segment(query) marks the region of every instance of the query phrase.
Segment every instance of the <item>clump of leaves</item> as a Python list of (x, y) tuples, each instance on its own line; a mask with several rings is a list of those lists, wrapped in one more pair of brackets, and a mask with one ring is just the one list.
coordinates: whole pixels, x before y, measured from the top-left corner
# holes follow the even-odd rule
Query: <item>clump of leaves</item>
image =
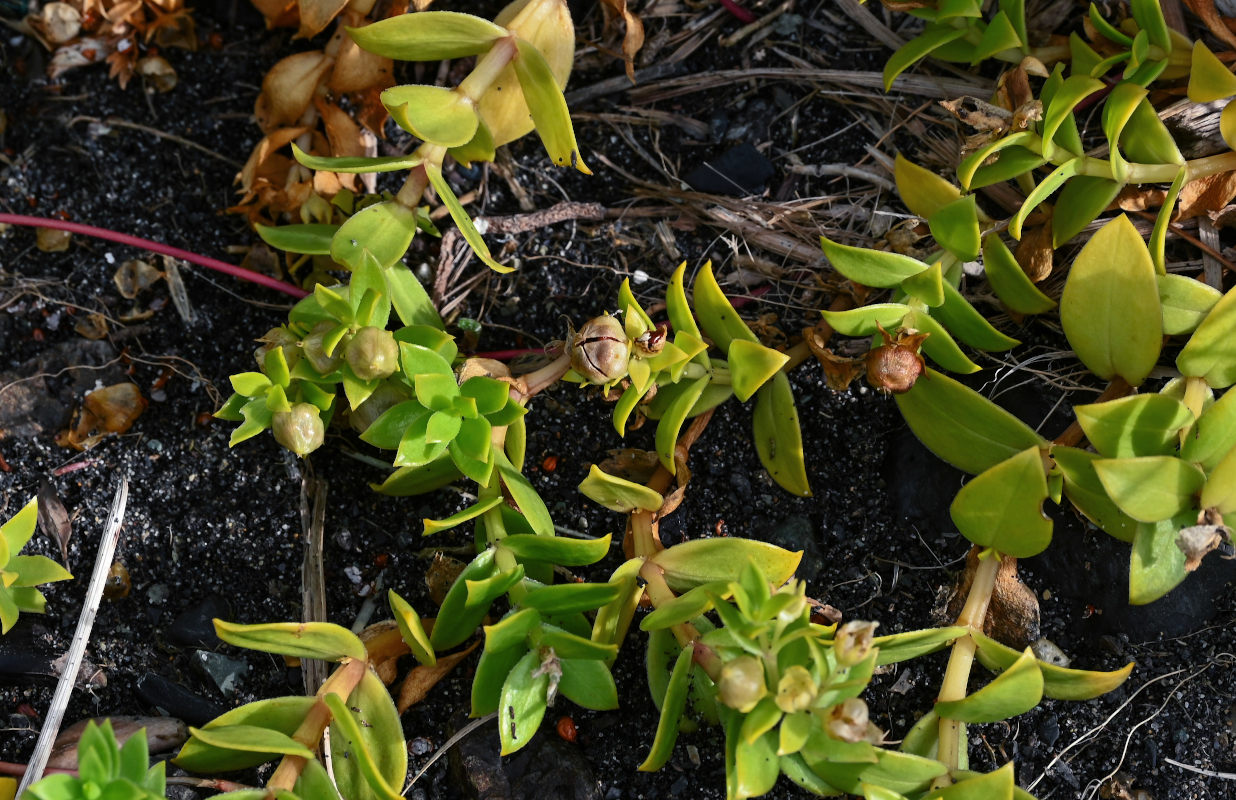
[(36, 587), (43, 584), (71, 579), (72, 575), (58, 563), (44, 556), (19, 554), (33, 535), (37, 522), (37, 500), (31, 500), (13, 517), (0, 526), (0, 633), (7, 633), (17, 621), (21, 612), (41, 614), (45, 612), (46, 598)]
[(134, 800), (162, 800), (165, 796), (165, 766), (162, 761), (150, 768), (145, 728), (128, 738), (123, 747), (118, 745), (110, 720), (105, 720), (101, 727), (90, 721), (82, 735), (78, 747), (77, 775), (62, 773), (47, 776), (30, 786), (22, 796), (22, 800), (93, 800), (97, 798), (123, 798)]
[(197, 50), (198, 42), (194, 19), (182, 0), (138, 0), (132, 3), (121, 0), (67, 0), (43, 4), (38, 14), (28, 14), (23, 22), (27, 31), (32, 32), (53, 54), (48, 66), (48, 76), (53, 79), (74, 68), (107, 62), (110, 74), (124, 89), (135, 74), (149, 80), (149, 85), (157, 91), (166, 91), (175, 85), (177, 75), (171, 65), (156, 51), (172, 47)]
[[(307, 145), (306, 128), (290, 128), (266, 148), (270, 153), (290, 143), (301, 170), (353, 178), (355, 174), (409, 170), (404, 186), (394, 197), (361, 210), (341, 225), (334, 224), (334, 210), (324, 201), (316, 205), (320, 212), (301, 213), (304, 224), (257, 230), (269, 244), (286, 251), (311, 255), (329, 253), (338, 263), (355, 269), (363, 249), (391, 251), (397, 259), (407, 248), (418, 227), (416, 208), (431, 186), (478, 257), (496, 271), (510, 271), (495, 260), (442, 173), (447, 156), (463, 164), (493, 160), (496, 148), (536, 129), (553, 162), (591, 174), (581, 159), (562, 91), (573, 60), (574, 32), (569, 12), (563, 0), (535, 0), (510, 4), (492, 22), (466, 13), (426, 11), (396, 16), (361, 27), (346, 27), (346, 39), (370, 57), (384, 60), (388, 67), (392, 60), (427, 61), (475, 57), (475, 64), (468, 76), (455, 88), (423, 85), (390, 86), (388, 81), (376, 99), (397, 124), (423, 142), (412, 154), (377, 158), (351, 152), (323, 156)], [(304, 99), (277, 116), (286, 123), (298, 122), (314, 94), (306, 89), (335, 62), (319, 53), (320, 66), (299, 74), (288, 67), (286, 83)], [(287, 91), (271, 89), (270, 99), (292, 97)]]

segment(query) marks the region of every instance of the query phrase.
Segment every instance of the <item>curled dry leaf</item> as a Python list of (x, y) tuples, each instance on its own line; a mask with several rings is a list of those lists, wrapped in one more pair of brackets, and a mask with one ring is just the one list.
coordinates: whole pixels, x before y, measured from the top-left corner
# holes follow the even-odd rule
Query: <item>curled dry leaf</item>
[(160, 56), (146, 56), (138, 60), (136, 66), (136, 73), (142, 77), (147, 87), (154, 92), (163, 93), (169, 92), (177, 85), (178, 77), (175, 70), (167, 60)]
[(86, 396), (73, 429), (64, 431), (56, 437), (57, 443), (62, 446), (83, 450), (92, 447), (109, 433), (121, 434), (127, 431), (146, 408), (147, 402), (136, 385), (131, 383), (121, 383), (91, 392)]
[(37, 526), (44, 535), (58, 544), (62, 555), (62, 563), (68, 565), (68, 546), (72, 536), (72, 527), (70, 517), (56, 490), (47, 480), (40, 482), (37, 497)]
[(1115, 203), (1121, 210), (1130, 212), (1143, 211), (1161, 207), (1166, 197), (1166, 191), (1160, 188), (1146, 187), (1138, 185), (1131, 185), (1123, 188), (1117, 196)]
[(163, 259), (165, 267), (165, 277), (167, 281), (170, 295), (173, 303), (178, 313), (186, 324), (192, 324), (195, 319), (195, 313), (189, 299), (187, 290), (181, 277), (178, 264), (183, 263), (164, 254)]
[(57, 229), (39, 227), (36, 231), (36, 245), (41, 252), (62, 252), (68, 250), (71, 240), (71, 236), (69, 232)]
[(300, 20), (298, 32), (293, 38), (311, 38), (322, 31), (347, 7), (349, 0), (299, 0), (298, 5)]
[[(150, 753), (160, 753), (172, 750), (183, 744), (188, 739), (188, 729), (182, 721), (169, 717), (111, 716), (110, 720), (117, 740), (120, 745), (144, 728)], [(101, 725), (104, 720), (100, 718), (93, 720), (82, 720), (61, 731), (53, 746), (47, 766), (51, 768), (74, 770), (78, 764), (78, 746), (88, 723), (92, 721)]]
[(55, 44), (62, 44), (76, 37), (81, 29), (81, 14), (78, 8), (64, 2), (52, 2), (43, 7), (39, 18), (41, 31), (48, 41)]
[(286, 57), (273, 66), (263, 80), (263, 88), (255, 105), (255, 114), (263, 131), (270, 132), (282, 125), (291, 125), (299, 120), (311, 103), (319, 82), (331, 66), (334, 60), (321, 51), (308, 51)]
[(448, 591), (465, 567), (464, 563), (456, 559), (446, 556), (439, 552), (435, 554), (433, 559), (426, 573), (425, 579), (430, 597), (435, 604), (440, 606), (445, 598)]
[(646, 484), (652, 477), (660, 466), (660, 460), (656, 452), (632, 448), (608, 450), (609, 457), (598, 466), (603, 472), (635, 483)]
[(1025, 231), (1014, 253), (1016, 260), (1032, 282), (1038, 283), (1048, 278), (1053, 271), (1053, 241), (1050, 218), (1041, 224)]
[(1189, 182), (1181, 189), (1180, 202), (1175, 221), (1181, 221), (1221, 211), (1236, 197), (1236, 171), (1229, 171), (1197, 179)]
[(385, 620), (368, 626), (360, 633), (359, 637), (366, 647), (370, 663), (384, 685), (391, 685), (397, 674), (397, 659), (410, 652), (394, 620)]
[(1227, 26), (1216, 8), (1215, 0), (1185, 0), (1185, 5), (1202, 19), (1211, 33), (1226, 43), (1229, 47), (1236, 48), (1236, 35)]
[(1200, 513), (1196, 525), (1180, 529), (1175, 543), (1186, 557), (1185, 568), (1189, 573), (1197, 569), (1206, 555), (1223, 545), (1232, 543), (1232, 530), (1224, 525), (1222, 516), (1214, 509), (1206, 509)]
[(158, 270), (145, 261), (135, 259), (124, 262), (114, 274), (113, 279), (121, 296), (130, 300), (135, 299), (141, 292), (150, 288), (159, 280), (164, 277), (164, 273)]
[(625, 0), (603, 0), (603, 6), (607, 20), (607, 28), (612, 26), (619, 17), (623, 20), (624, 26), (622, 49), (627, 77), (634, 85), (635, 81), (634, 68), (634, 58), (643, 46), (645, 36), (644, 27), (640, 18), (630, 11)]
[(803, 330), (803, 338), (812, 353), (822, 366), (827, 386), (834, 392), (844, 392), (856, 378), (866, 373), (866, 357), (853, 358), (840, 355), (824, 345), (828, 339), (815, 327)]
[(424, 699), (435, 685), (450, 673), (454, 667), (481, 644), (479, 639), (465, 650), (447, 655), (438, 657), (436, 663), (432, 666), (419, 665), (410, 671), (401, 685), (396, 705), (400, 714), (404, 713), (407, 709)]
[(74, 326), (74, 330), (83, 337), (92, 340), (98, 340), (107, 336), (109, 332), (108, 322), (104, 314), (93, 312), (78, 318)]
[(90, 37), (79, 39), (56, 50), (48, 66), (48, 77), (53, 80), (71, 69), (101, 62), (113, 53), (114, 45), (103, 39)]

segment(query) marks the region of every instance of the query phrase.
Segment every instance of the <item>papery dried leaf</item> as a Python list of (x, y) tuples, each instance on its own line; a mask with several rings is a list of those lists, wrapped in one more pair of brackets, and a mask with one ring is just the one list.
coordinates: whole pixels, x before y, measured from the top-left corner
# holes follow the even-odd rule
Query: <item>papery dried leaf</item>
[(1207, 213), (1212, 225), (1217, 229), (1221, 229), (1236, 226), (1236, 205), (1230, 205), (1218, 211)]
[[(358, 15), (362, 17), (367, 16), (376, 4), (376, 0), (351, 0), (347, 7), (348, 12)], [(402, 10), (393, 8), (388, 10), (388, 15), (391, 16), (402, 13), (407, 7), (405, 2)], [(418, 4), (417, 11), (423, 10)]]
[(385, 138), (385, 122), (389, 116), (389, 112), (382, 103), (380, 98), (385, 87), (380, 85), (359, 92), (355, 92), (350, 95), (354, 111), (354, 116), (360, 124), (380, 138)]
[(68, 547), (72, 537), (72, 529), (70, 517), (56, 490), (47, 480), (40, 482), (37, 498), (37, 524), (40, 531), (50, 539), (58, 544), (62, 555), (62, 563), (68, 565)]
[[(279, 150), (310, 129), (303, 126), (281, 129), (271, 132), (260, 141), (251, 153), (249, 158), (236, 179), (241, 185), (243, 191), (246, 195), (244, 202), (249, 199), (249, 193), (254, 191), (259, 174), (272, 158), (276, 158)], [(283, 156), (285, 165), (287, 158)], [(286, 167), (283, 172), (286, 176)]]
[(411, 651), (403, 639), (395, 620), (385, 620), (368, 626), (358, 635), (366, 648), (370, 664), (384, 684), (389, 686), (394, 680), (397, 674), (397, 660)]
[(299, 15), (297, 0), (252, 0), (253, 4), (266, 20), (267, 28), (284, 27), (298, 25)]
[(1182, 221), (1220, 211), (1231, 203), (1236, 196), (1236, 170), (1199, 178), (1184, 185), (1180, 193), (1179, 207), (1175, 221)]
[[(367, 151), (366, 142), (367, 136), (351, 116), (336, 105), (319, 100), (315, 104), (322, 118), (329, 146), (329, 154), (334, 157), (376, 155)], [(359, 176), (355, 174), (346, 173), (337, 175), (339, 184), (353, 191), (358, 191)], [(319, 191), (323, 196), (332, 197), (336, 192), (329, 193)]]
[(1165, 200), (1167, 194), (1163, 189), (1134, 185), (1130, 185), (1123, 188), (1118, 195), (1115, 201), (1116, 206), (1125, 211), (1133, 212), (1159, 208)]
[(80, 67), (102, 62), (113, 53), (113, 47), (109, 42), (98, 38), (83, 38), (58, 48), (53, 55), (48, 67), (48, 77), (53, 80), (69, 70)]
[(348, 4), (349, 0), (299, 0), (300, 23), (298, 31), (294, 38), (311, 38), (325, 29), (343, 10)]
[(165, 277), (167, 281), (171, 299), (178, 313), (186, 324), (192, 324), (195, 319), (195, 313), (188, 296), (187, 290), (180, 274), (179, 265), (185, 263), (164, 255), (163, 260), (165, 268)]
[(625, 0), (602, 0), (603, 7), (607, 18), (607, 27), (612, 24), (614, 20), (620, 17), (624, 23), (624, 30), (622, 48), (627, 76), (631, 83), (635, 84), (634, 67), (634, 60), (639, 51), (643, 47), (645, 35), (644, 27), (640, 18), (630, 11)]
[(1028, 77), (1024, 63), (1007, 70), (1000, 75), (997, 85), (997, 101), (1000, 106), (1008, 110), (1014, 110), (1035, 99)]
[(1185, 569), (1190, 572), (1195, 571), (1201, 564), (1204, 557), (1226, 542), (1231, 541), (1231, 530), (1223, 525), (1214, 525), (1201, 524), (1181, 529), (1178, 533), (1176, 544), (1186, 557)]
[(82, 450), (92, 447), (109, 433), (121, 434), (127, 431), (146, 408), (147, 403), (136, 384), (122, 383), (96, 390), (86, 396), (76, 424), (72, 430), (64, 431), (56, 437), (57, 444)]
[(71, 241), (71, 234), (67, 231), (52, 228), (38, 227), (36, 231), (36, 247), (43, 252), (63, 252), (69, 249)]
[(1009, 128), (1013, 111), (968, 95), (953, 100), (940, 101), (940, 105), (948, 111), (961, 122), (974, 130), (990, 132), (1001, 132)]
[(41, 32), (48, 41), (55, 44), (62, 44), (76, 37), (81, 29), (81, 15), (78, 9), (66, 2), (52, 2), (43, 7), (39, 19)]
[(177, 85), (178, 77), (175, 70), (167, 60), (158, 55), (142, 57), (136, 64), (136, 72), (143, 78), (146, 85), (153, 88), (157, 93), (165, 93), (172, 90)]
[(300, 120), (315, 94), (319, 83), (333, 64), (333, 60), (321, 51), (308, 51), (289, 56), (276, 63), (265, 76), (262, 89), (255, 106), (255, 114), (263, 131), (269, 132), (281, 125), (290, 125)]
[(93, 312), (77, 319), (73, 329), (80, 335), (91, 340), (97, 340), (106, 337), (109, 331), (106, 317), (102, 313)]
[(139, 293), (150, 288), (165, 275), (145, 261), (134, 259), (122, 263), (113, 276), (114, 282), (121, 296), (130, 300), (135, 299)]
[(1050, 218), (1041, 224), (1024, 231), (1022, 237), (1015, 250), (1014, 254), (1017, 261), (1032, 282), (1039, 283), (1051, 275), (1053, 268), (1053, 242)]
[[(376, 88), (380, 91), (394, 85), (392, 60), (362, 49), (344, 32), (338, 45), (335, 64), (328, 81), (328, 88), (339, 94), (358, 92)], [(383, 105), (383, 114), (387, 113)]]
[(828, 388), (835, 392), (845, 392), (856, 378), (866, 373), (866, 358), (851, 358), (839, 355), (825, 345), (826, 340), (817, 329), (812, 328), (803, 331), (804, 340), (821, 365)]
[(404, 713), (407, 709), (424, 699), (435, 685), (447, 676), (454, 667), (480, 645), (481, 641), (477, 640), (465, 650), (455, 653), (438, 657), (434, 666), (417, 665), (406, 677), (401, 686), (396, 706), (400, 714)]
[[(1021, 650), (1040, 638), (1040, 610), (1037, 596), (1021, 582), (1017, 572), (1017, 559), (1007, 556), (1001, 559), (988, 613), (983, 623), (982, 633), (1008, 646)], [(950, 621), (956, 619), (964, 604), (978, 566), (980, 549), (976, 546), (968, 553), (965, 571), (959, 576), (955, 590), (947, 600), (947, 616)], [(945, 609), (936, 608), (932, 611), (937, 614)]]
[(278, 254), (266, 244), (258, 244), (247, 249), (240, 265), (242, 268), (280, 279), (283, 277), (283, 272)]
[(661, 506), (654, 515), (654, 519), (662, 519), (672, 513), (681, 503), (685, 496), (685, 492), (691, 478), (691, 473), (687, 466), (686, 449), (682, 447), (675, 447), (675, 472), (676, 486), (674, 490), (665, 495)]

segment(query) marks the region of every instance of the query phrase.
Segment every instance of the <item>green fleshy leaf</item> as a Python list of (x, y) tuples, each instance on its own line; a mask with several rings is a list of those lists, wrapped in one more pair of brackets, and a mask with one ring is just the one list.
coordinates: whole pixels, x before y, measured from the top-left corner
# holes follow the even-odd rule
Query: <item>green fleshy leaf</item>
[(1160, 274), (1156, 276), (1163, 317), (1163, 332), (1167, 335), (1176, 335), (1192, 333), (1222, 297), (1222, 293), (1199, 280), (1178, 274)]
[(1072, 267), (1061, 298), (1061, 321), (1068, 340), (1083, 363), (1100, 378), (1108, 379), (1118, 375), (1135, 387), (1145, 380), (1157, 361), (1162, 341), (1162, 317), (1153, 263), (1140, 235), (1126, 216), (1121, 215), (1102, 227), (1081, 251)]
[(1056, 306), (1055, 301), (1041, 292), (1028, 277), (1012, 253), (997, 234), (989, 234), (984, 241), (983, 262), (986, 276), (993, 289), (1002, 302), (1015, 312), (1026, 314), (1039, 314), (1050, 310)]
[(252, 725), (237, 724), (211, 729), (204, 729), (189, 728), (190, 735), (196, 738), (204, 745), (218, 749), (263, 754), (268, 761), (278, 755), (292, 755), (310, 759), (316, 757), (313, 752), (290, 736), (269, 728)]
[[(1044, 684), (1043, 695), (1055, 699), (1078, 701), (1093, 699), (1117, 688), (1128, 678), (1134, 666), (1134, 661), (1116, 671), (1093, 671), (1065, 668), (1039, 660), (1038, 665), (1043, 675)], [(978, 647), (977, 654), (980, 661), (986, 667), (994, 671), (1007, 670), (1019, 661), (1023, 654), (974, 630), (971, 634)]]
[(847, 278), (856, 283), (873, 288), (891, 288), (900, 284), (903, 280), (928, 268), (926, 264), (905, 255), (884, 251), (879, 251), (843, 245), (821, 236), (821, 247), (834, 268)]
[(960, 198), (960, 190), (948, 181), (933, 172), (911, 162), (898, 151), (894, 166), (894, 178), (899, 196), (906, 207), (915, 215), (926, 220), (946, 206)]
[(975, 195), (966, 195), (941, 209), (928, 220), (931, 233), (939, 245), (963, 262), (975, 260), (980, 252), (980, 232)]
[(1108, 494), (1120, 509), (1134, 519), (1151, 523), (1170, 518), (1188, 509), (1195, 508), (1195, 498), (1205, 484), (1205, 474), (1194, 465), (1172, 456), (1148, 456), (1136, 458), (1102, 459), (1093, 462), (1096, 472)]
[(1174, 518), (1151, 523), (1140, 523), (1137, 527), (1131, 551), (1129, 574), (1129, 602), (1133, 605), (1143, 605), (1154, 601), (1165, 595), (1183, 581), (1188, 575), (1185, 565), (1185, 556), (1177, 543), (1180, 529), (1196, 523), (1196, 515), (1190, 510)]
[(344, 658), (363, 659), (367, 657), (365, 647), (357, 637), (348, 630), (332, 623), (318, 622), (296, 623), (273, 623), (250, 625), (238, 624), (216, 619), (214, 625), (217, 635), (224, 641), (238, 647), (300, 658), (315, 658), (327, 661), (338, 661)]
[[(300, 164), (314, 170), (342, 173), (379, 173), (412, 169), (423, 163), (423, 158), (415, 153), (411, 154), (380, 157), (360, 157), (356, 156), (336, 157), (326, 157), (306, 154), (294, 141), (291, 145), (294, 156)], [(284, 226), (274, 230), (283, 231), (293, 228), (332, 228), (336, 226)], [(267, 242), (282, 249), (290, 249), (282, 247), (267, 239)], [(300, 249), (292, 252), (308, 252)]]
[(1017, 660), (1000, 674), (989, 684), (960, 700), (936, 702), (934, 709), (942, 718), (971, 723), (992, 722), (1001, 721), (1026, 712), (1038, 705), (1043, 695), (1043, 676), (1031, 649), (1027, 648)]
[(682, 649), (678, 655), (664, 693), (664, 698), (661, 704), (661, 712), (655, 736), (648, 756), (638, 768), (639, 771), (650, 772), (659, 770), (668, 760), (671, 754), (679, 732), (679, 722), (685, 709), (689, 686), (690, 676), (693, 665), (693, 647), (687, 646)]
[(968, 31), (965, 27), (956, 28), (949, 25), (928, 25), (922, 33), (900, 47), (887, 61), (883, 71), (884, 92), (890, 91), (893, 83), (898, 76), (916, 62), (926, 57), (936, 50), (965, 36)]
[(590, 468), (588, 475), (577, 487), (580, 492), (595, 502), (613, 511), (623, 514), (629, 514), (637, 509), (652, 511), (659, 510), (665, 500), (658, 491), (604, 472), (594, 463)]
[(1021, 240), (1024, 222), (1034, 210), (1052, 194), (1068, 181), (1076, 176), (1081, 166), (1082, 158), (1078, 157), (1058, 166), (1046, 177), (1035, 186), (1009, 222), (1008, 232), (1016, 239)]
[(772, 380), (758, 390), (753, 415), (753, 437), (761, 463), (776, 483), (787, 491), (801, 497), (808, 497), (813, 494), (806, 473), (801, 430), (795, 401), (788, 377), (780, 371), (773, 376)]
[(509, 35), (508, 30), (480, 17), (454, 12), (423, 11), (413, 14), (403, 14), (360, 27), (347, 27), (347, 32), (360, 47), (370, 52), (400, 61), (439, 61), (478, 55), (488, 51), (496, 41)]
[(944, 303), (945, 299), (942, 263), (938, 261), (927, 269), (903, 280), (900, 287), (906, 294), (924, 303), (930, 307), (937, 307)]
[(402, 128), (428, 143), (448, 148), (466, 145), (474, 138), (480, 122), (475, 104), (463, 93), (452, 88), (427, 85), (402, 85), (389, 88), (382, 92), (381, 101), (397, 124)]
[(408, 756), (398, 712), (390, 695), (373, 670), (366, 670), (359, 684), (346, 700), (331, 692), (323, 698), (332, 712), (330, 745), (335, 781), (342, 796), (354, 800), (401, 800), (400, 792), (407, 775)]
[(428, 636), (424, 630), (419, 616), (411, 605), (394, 591), (389, 589), (387, 597), (402, 638), (407, 645), (418, 662), (423, 665), (432, 666), (436, 663), (436, 657)]
[(327, 224), (302, 224), (278, 226), (267, 226), (256, 224), (255, 229), (264, 242), (272, 247), (287, 252), (314, 255), (325, 255), (330, 253), (330, 245), (333, 237), (339, 226)]
[(1135, 456), (1164, 455), (1174, 454), (1178, 431), (1194, 422), (1192, 412), (1176, 399), (1158, 394), (1142, 394), (1097, 404), (1081, 405), (1074, 408), (1078, 421), (1089, 440), (1102, 455), (1111, 458), (1123, 458)]
[(332, 238), (330, 254), (337, 262), (353, 269), (359, 268), (363, 261), (363, 252), (368, 251), (382, 268), (392, 267), (405, 254), (417, 229), (415, 211), (393, 200), (366, 207), (345, 221)]
[(792, 552), (768, 543), (735, 537), (703, 539), (684, 542), (661, 551), (648, 559), (663, 569), (667, 583), (676, 591), (684, 591), (707, 583), (737, 580), (747, 564), (754, 564), (772, 585), (780, 585), (793, 576), (802, 556), (801, 551)]
[(502, 265), (493, 258), (486, 243), (442, 174), (440, 166), (426, 163), (425, 168), (428, 177), (443, 204), (447, 208), (461, 235), (477, 257), (490, 268), (500, 273), (512, 272), (513, 268)]
[(1198, 39), (1193, 46), (1188, 87), (1188, 98), (1195, 103), (1208, 103), (1236, 95), (1236, 75), (1220, 60), (1214, 54), (1202, 41)]
[(565, 566), (585, 566), (599, 561), (609, 551), (611, 543), (611, 534), (597, 539), (569, 539), (548, 535), (514, 534), (502, 539), (499, 546), (511, 551), (521, 561), (532, 561), (549, 563)]
[[(229, 711), (203, 726), (203, 730), (213, 731), (226, 729), (232, 726), (259, 726), (291, 737), (317, 701), (314, 697), (289, 696), (253, 702)], [(208, 746), (195, 736), (191, 736), (174, 760), (176, 764), (190, 771), (211, 774), (253, 767), (271, 760), (271, 755), (263, 752), (227, 750)]]
[(874, 638), (872, 644), (873, 648), (879, 648), (876, 664), (881, 666), (910, 660), (941, 649), (968, 632), (967, 628), (959, 626), (945, 627), (903, 632)]
[(1057, 199), (1052, 218), (1053, 247), (1059, 248), (1078, 234), (1104, 211), (1118, 195), (1123, 185), (1119, 182), (1099, 177), (1081, 175), (1075, 177), (1067, 183)]
[(1042, 504), (1048, 493), (1041, 451), (1038, 446), (1033, 446), (981, 473), (961, 488), (950, 507), (950, 514), (959, 531), (974, 544), (1020, 558), (1029, 558), (1043, 551), (1051, 541), (1053, 522), (1042, 514)]
[(1236, 382), (1236, 288), (1228, 291), (1214, 306), (1198, 326), (1176, 359), (1177, 368), (1187, 377), (1203, 377), (1212, 389), (1226, 388)]
[(517, 42), (519, 53), (513, 64), (517, 78), (535, 125), (535, 129), (551, 159), (559, 166), (571, 166), (585, 174), (591, 174), (581, 157), (565, 99), (548, 63), (536, 47), (520, 38)]
[(1212, 471), (1231, 449), (1236, 446), (1236, 392), (1229, 391), (1202, 413), (1195, 427), (1185, 436), (1180, 455), (1186, 461), (1199, 465), (1206, 472)]
[(1132, 543), (1139, 523), (1120, 510), (1108, 495), (1092, 465), (1103, 456), (1076, 448), (1056, 446), (1052, 450), (1052, 457), (1061, 470), (1063, 478), (1063, 493), (1086, 518), (1113, 537), (1125, 542)]
[(880, 325), (887, 331), (895, 331), (902, 326), (902, 321), (910, 310), (909, 306), (898, 303), (884, 303), (868, 305), (844, 311), (831, 311), (825, 310), (821, 312), (825, 320), (836, 332), (846, 336), (870, 336), (876, 334)]
[(619, 707), (617, 691), (613, 676), (603, 661), (592, 659), (561, 658), (562, 673), (558, 686), (559, 693), (581, 707), (596, 710), (611, 710)]
[(549, 673), (539, 671), (540, 659), (537, 652), (533, 651), (526, 654), (519, 660), (504, 682), (500, 696), (499, 713), (499, 729), (501, 745), (501, 755), (506, 756), (523, 747), (538, 730), (546, 709), (546, 694), (549, 682)]

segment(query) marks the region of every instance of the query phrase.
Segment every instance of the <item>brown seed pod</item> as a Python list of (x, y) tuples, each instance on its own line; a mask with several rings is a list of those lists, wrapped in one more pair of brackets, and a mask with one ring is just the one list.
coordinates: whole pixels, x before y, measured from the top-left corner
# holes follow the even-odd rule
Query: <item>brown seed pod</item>
[(620, 322), (614, 317), (603, 315), (587, 322), (576, 332), (569, 336), (572, 369), (590, 382), (598, 385), (613, 383), (626, 375), (631, 351), (630, 343)]
[(918, 332), (912, 329), (905, 329), (892, 336), (879, 325), (885, 344), (870, 351), (866, 356), (867, 378), (872, 387), (884, 393), (904, 393), (911, 389), (926, 367), (919, 351), (928, 334)]

